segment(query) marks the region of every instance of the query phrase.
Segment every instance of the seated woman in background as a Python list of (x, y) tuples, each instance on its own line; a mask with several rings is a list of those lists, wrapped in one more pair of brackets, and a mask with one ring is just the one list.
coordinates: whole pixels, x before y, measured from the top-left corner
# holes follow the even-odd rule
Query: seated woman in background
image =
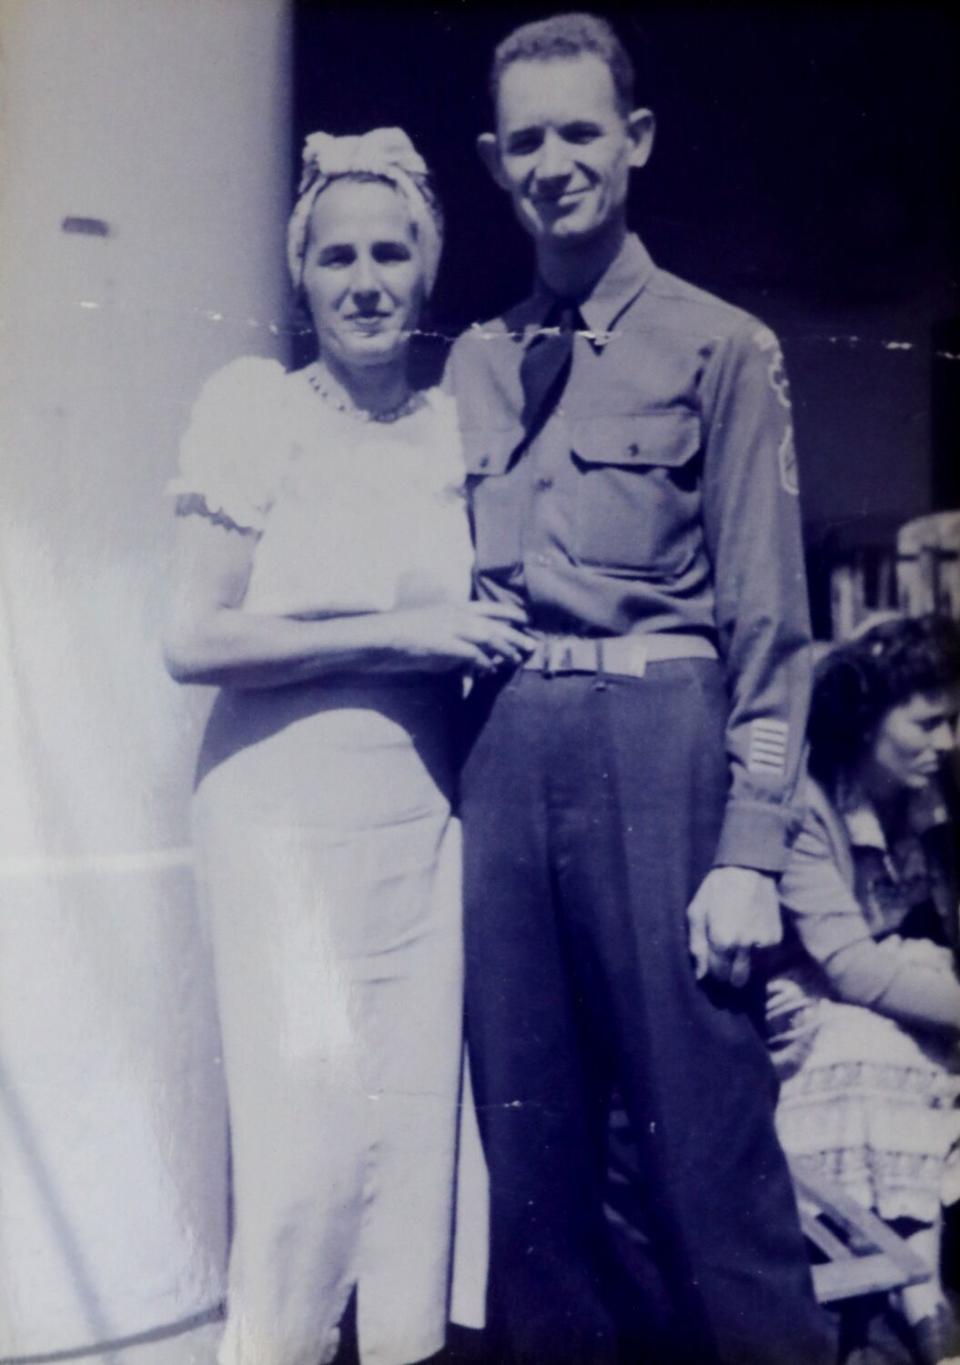
[(782, 1144), (799, 1173), (826, 1178), (902, 1232), (931, 1267), (931, 1280), (902, 1290), (899, 1307), (910, 1325), (920, 1358), (932, 1363), (960, 1355), (957, 1327), (942, 1287), (939, 1269), (943, 1205), (960, 1196), (958, 1040), (960, 1036), (960, 989), (950, 945), (956, 942), (957, 888), (949, 863), (948, 817), (936, 779), (955, 742), (956, 689), (960, 681), (960, 632), (949, 620), (926, 618), (888, 621), (832, 651), (821, 664), (815, 680), (809, 728), (811, 778), (808, 812), (780, 885), (785, 925), (782, 968), (770, 983), (767, 1012), (770, 1046), (782, 1083), (777, 1119)]

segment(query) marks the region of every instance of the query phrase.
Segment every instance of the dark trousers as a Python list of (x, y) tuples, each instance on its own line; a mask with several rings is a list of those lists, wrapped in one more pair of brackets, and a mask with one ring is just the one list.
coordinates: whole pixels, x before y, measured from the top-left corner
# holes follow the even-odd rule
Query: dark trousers
[[(616, 1360), (731, 1365), (823, 1365), (834, 1358), (824, 1320), (814, 1301), (791, 1183), (772, 1123), (776, 1087), (763, 1045), (740, 995), (696, 983), (687, 950), (686, 906), (711, 864), (728, 787), (723, 731), (727, 705), (720, 667), (710, 660), (651, 663), (643, 679), (518, 672), (501, 688), (481, 684), (473, 698), (477, 726), (463, 770), (468, 1033), (474, 1082), (492, 1188), (490, 1317), (498, 1358), (534, 1365), (605, 1365)], [(637, 1138), (649, 1263), (626, 1266), (614, 1253), (603, 1213), (606, 1121), (611, 1086), (617, 1087)]]

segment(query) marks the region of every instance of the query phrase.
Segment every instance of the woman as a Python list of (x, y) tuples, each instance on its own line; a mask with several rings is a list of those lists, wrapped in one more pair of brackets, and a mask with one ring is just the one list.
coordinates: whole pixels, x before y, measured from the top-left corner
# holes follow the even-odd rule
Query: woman
[(461, 1054), (461, 959), (457, 831), (450, 812), (451, 732), (465, 671), (520, 660), (527, 646), (516, 611), (468, 602), (471, 560), (454, 411), (445, 395), (410, 390), (406, 372), (407, 344), (437, 273), (442, 223), (423, 163), (400, 130), (379, 130), (355, 139), (316, 134), (306, 142), (303, 179), (289, 230), (289, 264), (316, 331), (318, 358), (292, 374), (270, 359), (239, 359), (209, 380), (194, 410), (173, 489), (178, 497), (177, 583), (166, 643), (167, 666), (179, 681), (221, 684), (203, 743), (194, 806), (200, 876), (212, 922), (232, 1135), (235, 1218), (227, 1324), (220, 1365), (313, 1365), (334, 1355), (343, 1310), (354, 1287), (361, 1360), (404, 1365), (441, 1349), (447, 1317)]
[(928, 619), (888, 621), (827, 655), (816, 676), (809, 727), (811, 776), (808, 813), (781, 882), (787, 967), (771, 984), (767, 1008), (771, 1045), (782, 1083), (777, 1119), (782, 1143), (799, 1171), (828, 1178), (906, 1235), (931, 1267), (931, 1280), (903, 1290), (900, 1303), (924, 1360), (935, 1361), (960, 1354), (960, 1346), (938, 1275), (942, 1203), (958, 1198), (960, 989), (949, 944), (956, 941), (957, 890), (948, 866), (952, 840), (936, 778), (953, 745), (960, 665), (960, 645), (953, 623)]

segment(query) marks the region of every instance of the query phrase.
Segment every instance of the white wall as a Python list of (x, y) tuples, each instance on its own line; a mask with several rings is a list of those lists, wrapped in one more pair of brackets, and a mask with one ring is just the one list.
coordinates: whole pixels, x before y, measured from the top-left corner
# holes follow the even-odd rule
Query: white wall
[[(278, 352), (284, 304), (283, 230), (289, 193), (289, 24), (284, 0), (0, 0), (3, 145), (0, 255), (1, 405), (0, 492), (0, 1359), (87, 1346), (181, 1321), (214, 1305), (222, 1294), (226, 1211), (225, 1113), (205, 942), (191, 891), (186, 802), (203, 703), (166, 680), (156, 644), (170, 542), (170, 511), (161, 498), (190, 405), (204, 377), (233, 354)], [(71, 215), (105, 220), (107, 237), (66, 234), (61, 221)]]

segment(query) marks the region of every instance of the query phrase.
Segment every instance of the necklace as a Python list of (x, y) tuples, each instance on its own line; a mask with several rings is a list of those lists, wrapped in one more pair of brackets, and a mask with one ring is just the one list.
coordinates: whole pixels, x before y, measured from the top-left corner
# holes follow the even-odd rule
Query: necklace
[(412, 391), (406, 394), (400, 402), (389, 408), (374, 411), (358, 407), (346, 398), (335, 395), (321, 383), (318, 366), (312, 366), (308, 374), (308, 382), (321, 399), (336, 410), (356, 420), (364, 422), (392, 423), (415, 411), (421, 406), (422, 398), (418, 392)]

